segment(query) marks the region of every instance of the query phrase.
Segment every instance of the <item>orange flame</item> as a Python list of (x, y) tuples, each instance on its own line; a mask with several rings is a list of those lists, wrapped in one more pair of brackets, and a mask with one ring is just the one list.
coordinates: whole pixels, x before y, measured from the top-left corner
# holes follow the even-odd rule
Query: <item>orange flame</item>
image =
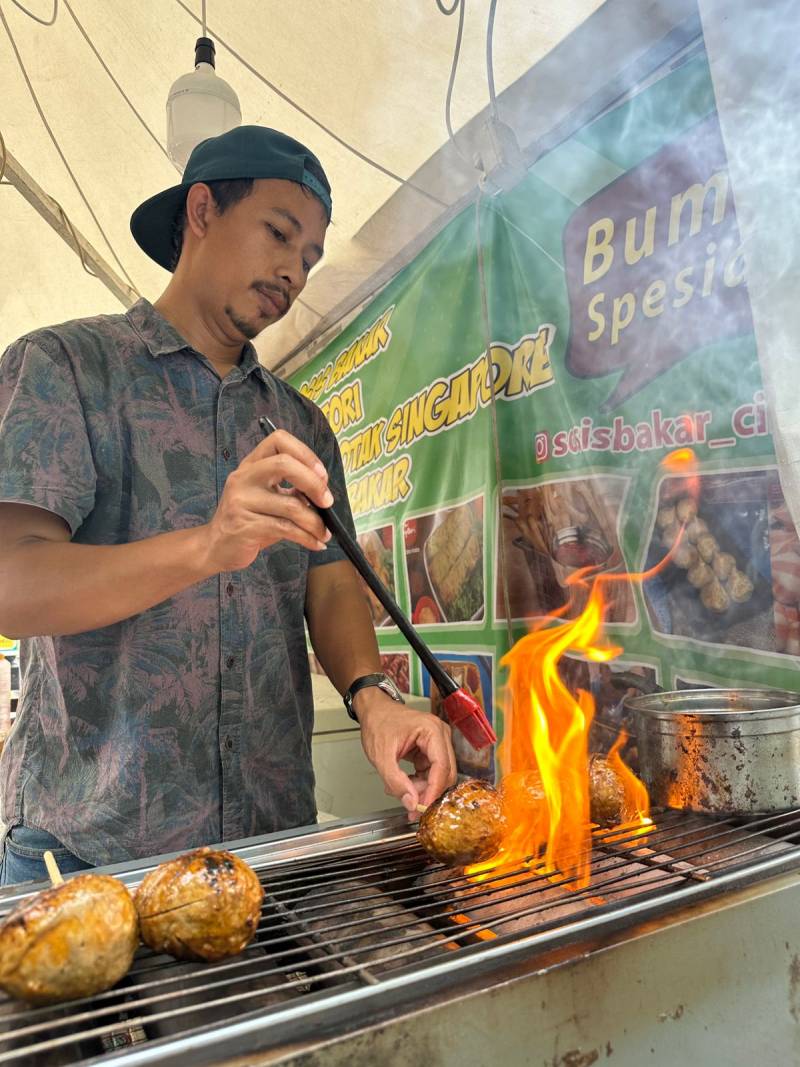
[[(671, 557), (671, 552), (657, 566), (641, 574), (598, 574), (586, 569), (575, 573), (572, 580), (587, 584), (589, 593), (585, 609), (574, 621), (540, 623), (505, 655), (500, 664), (509, 670), (504, 736), (499, 755), (502, 772), (501, 788), (508, 828), (498, 853), (488, 861), (468, 867), (465, 873), (476, 881), (484, 880), (492, 871), (493, 885), (505, 884), (502, 871), (534, 865), (544, 874), (567, 882), (574, 888), (583, 888), (589, 883), (591, 848), (588, 736), (595, 708), (591, 694), (581, 690), (575, 697), (560, 678), (558, 664), (568, 650), (596, 663), (609, 662), (621, 653), (621, 648), (602, 642), (602, 630), (606, 604), (602, 589), (607, 582), (623, 580), (643, 581), (660, 571)], [(620, 824), (646, 833), (652, 828), (646, 787), (626, 765), (619, 753), (628, 738), (623, 730), (606, 758), (623, 785), (624, 801)]]

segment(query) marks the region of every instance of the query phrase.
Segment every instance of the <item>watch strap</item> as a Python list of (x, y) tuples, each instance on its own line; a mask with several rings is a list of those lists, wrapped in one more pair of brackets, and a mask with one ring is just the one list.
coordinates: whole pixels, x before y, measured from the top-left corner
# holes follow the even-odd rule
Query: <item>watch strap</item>
[(381, 673), (374, 673), (359, 677), (353, 681), (343, 697), (344, 704), (348, 715), (353, 721), (358, 722), (353, 705), (354, 696), (363, 689), (370, 687), (376, 687), (381, 689), (394, 700), (399, 703), (404, 703), (401, 695), (395, 684), (388, 675)]

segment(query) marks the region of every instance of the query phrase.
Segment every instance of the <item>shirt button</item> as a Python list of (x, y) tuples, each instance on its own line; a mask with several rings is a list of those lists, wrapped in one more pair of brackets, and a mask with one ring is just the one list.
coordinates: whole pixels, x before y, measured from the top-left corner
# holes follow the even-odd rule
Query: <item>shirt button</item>
[(229, 582), (226, 587), (226, 594), (231, 598), (234, 594), (234, 586), (232, 582)]
[(229, 670), (233, 668), (235, 664), (235, 657), (231, 655), (227, 657), (226, 662), (226, 666)]
[(223, 448), (222, 453), (223, 457), (226, 461), (230, 459), (231, 455), (230, 449), (226, 448)]
[(233, 740), (230, 736), (226, 736), (224, 740), (225, 746), (228, 750), (233, 750)]

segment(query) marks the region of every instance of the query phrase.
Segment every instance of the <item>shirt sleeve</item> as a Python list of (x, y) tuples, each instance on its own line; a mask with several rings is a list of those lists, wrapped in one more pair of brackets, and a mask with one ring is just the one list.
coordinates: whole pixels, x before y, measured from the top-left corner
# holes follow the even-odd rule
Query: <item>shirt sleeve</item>
[[(355, 539), (356, 533), (347, 492), (343, 463), (338, 443), (327, 421), (318, 408), (315, 413), (315, 452), (329, 473), (329, 487), (334, 499), (333, 509)], [(347, 558), (334, 534), (329, 542), (326, 550), (310, 553), (309, 566), (314, 566), (336, 562)]]
[(55, 337), (36, 335), (23, 338), (10, 346), (0, 360), (0, 502), (32, 505), (56, 514), (66, 521), (73, 535), (93, 508), (96, 484), (96, 472), (80, 396), (68, 355)]

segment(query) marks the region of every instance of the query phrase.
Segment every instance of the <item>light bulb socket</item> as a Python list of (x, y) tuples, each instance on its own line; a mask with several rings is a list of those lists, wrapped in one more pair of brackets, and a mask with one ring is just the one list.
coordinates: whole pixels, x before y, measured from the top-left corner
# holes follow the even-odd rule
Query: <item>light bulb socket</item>
[(215, 69), (215, 47), (214, 42), (209, 38), (205, 37), (201, 37), (197, 39), (195, 47), (195, 68), (202, 63), (208, 64)]

